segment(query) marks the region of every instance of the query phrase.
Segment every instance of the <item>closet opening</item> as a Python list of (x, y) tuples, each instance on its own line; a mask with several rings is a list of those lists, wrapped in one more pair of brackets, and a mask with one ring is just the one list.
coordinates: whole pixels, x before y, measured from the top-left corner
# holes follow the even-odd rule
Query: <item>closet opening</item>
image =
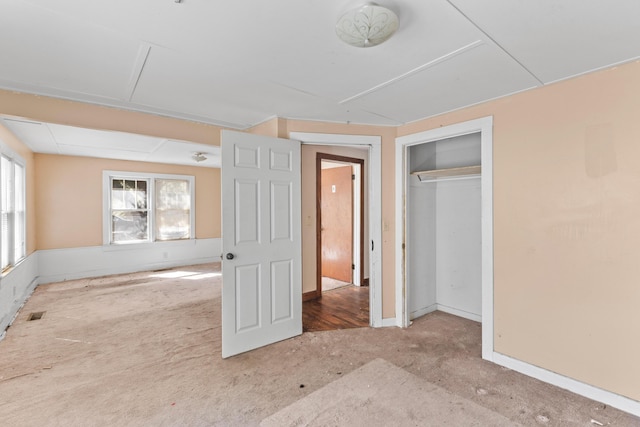
[(491, 361), (497, 356), (494, 351), (493, 278), (493, 118), (489, 116), (396, 138), (396, 176), (395, 180), (396, 200), (396, 251), (401, 255), (396, 257), (396, 324), (401, 327), (408, 327), (414, 319), (436, 310), (445, 312), (482, 323), (482, 358)]
[(411, 320), (436, 310), (442, 311), (479, 322), (482, 318), (481, 171), (481, 155), (480, 132), (414, 145), (408, 148), (408, 167), (406, 204), (406, 272), (409, 319)]

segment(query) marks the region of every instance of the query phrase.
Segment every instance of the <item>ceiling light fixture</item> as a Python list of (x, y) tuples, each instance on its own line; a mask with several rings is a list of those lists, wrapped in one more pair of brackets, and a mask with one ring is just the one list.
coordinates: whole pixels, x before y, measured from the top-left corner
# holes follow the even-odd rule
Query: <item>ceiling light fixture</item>
[(192, 159), (197, 162), (201, 162), (208, 159), (207, 158), (204, 154), (207, 154), (202, 152), (201, 152), (197, 152), (193, 154)]
[(339, 38), (350, 45), (357, 47), (368, 47), (375, 46), (389, 39), (396, 31), (399, 23), (397, 15), (391, 10), (373, 3), (369, 3), (365, 5), (349, 11), (340, 17), (336, 25), (336, 33)]

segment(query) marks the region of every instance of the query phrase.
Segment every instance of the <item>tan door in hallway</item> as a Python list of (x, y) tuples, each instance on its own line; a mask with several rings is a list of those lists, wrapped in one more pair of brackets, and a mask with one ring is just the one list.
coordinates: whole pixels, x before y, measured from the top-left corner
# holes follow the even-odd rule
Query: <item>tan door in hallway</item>
[(353, 197), (352, 166), (346, 166), (322, 169), (321, 184), (321, 204), (322, 276), (350, 283), (352, 282), (353, 239)]

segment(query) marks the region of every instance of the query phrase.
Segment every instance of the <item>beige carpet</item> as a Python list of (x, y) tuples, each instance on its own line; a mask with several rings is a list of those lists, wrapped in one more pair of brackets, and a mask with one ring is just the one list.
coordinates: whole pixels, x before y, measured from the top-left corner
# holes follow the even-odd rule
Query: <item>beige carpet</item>
[(424, 380), (382, 359), (375, 359), (358, 369), (299, 400), (262, 421), (261, 427), (308, 426), (376, 426), (382, 420), (393, 420), (393, 426), (515, 426), (520, 425), (503, 416)]

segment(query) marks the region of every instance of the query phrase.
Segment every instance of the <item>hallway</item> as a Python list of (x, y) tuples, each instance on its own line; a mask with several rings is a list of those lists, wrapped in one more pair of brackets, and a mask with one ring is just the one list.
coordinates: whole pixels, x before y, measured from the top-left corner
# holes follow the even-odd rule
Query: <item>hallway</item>
[(303, 332), (318, 331), (323, 331), (341, 329), (359, 328), (369, 326), (369, 287), (361, 287), (350, 285), (323, 292), (321, 298), (303, 302)]

